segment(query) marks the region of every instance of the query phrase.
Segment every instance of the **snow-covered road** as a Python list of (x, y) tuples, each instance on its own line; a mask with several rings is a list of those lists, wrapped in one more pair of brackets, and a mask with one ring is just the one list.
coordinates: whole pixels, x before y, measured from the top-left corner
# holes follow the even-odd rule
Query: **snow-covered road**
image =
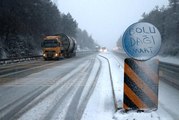
[[(137, 113), (136, 111), (132, 111), (125, 113), (121, 110), (115, 111), (114, 101), (115, 102), (114, 98), (116, 98), (116, 102), (118, 106), (118, 108), (122, 108), (123, 98), (123, 94), (124, 60), (124, 56), (117, 55), (110, 52), (89, 55), (82, 57), (76, 58), (60, 61), (54, 62), (52, 61), (39, 67), (38, 66), (31, 68), (27, 70), (18, 71), (14, 71), (12, 74), (0, 75), (0, 79), (9, 80), (8, 82), (1, 83), (0, 88), (0, 119), (5, 120), (12, 120), (16, 119), (23, 120), (50, 120), (48, 119), (57, 120), (125, 120), (179, 120), (179, 115), (177, 111), (179, 103), (179, 90), (171, 86), (160, 80), (159, 89), (159, 110), (151, 112)], [(28, 72), (28, 75), (19, 75), (24, 73), (22, 71)], [(111, 77), (110, 74), (109, 67), (108, 60), (111, 68)], [(113, 90), (111, 84), (111, 80), (112, 78)], [(3, 67), (4, 71), (8, 68)], [(105, 59), (106, 57), (108, 61)]]
[[(0, 115), (0, 119), (8, 120), (12, 119), (29, 120), (52, 119), (63, 120), (76, 119), (80, 119), (82, 115), (88, 101), (94, 89), (98, 76), (98, 74), (101, 68), (101, 62), (96, 58), (96, 54), (92, 54), (94, 55), (89, 55), (85, 57), (77, 58), (70, 60), (65, 60), (57, 62), (52, 62), (49, 67), (43, 70), (18, 79), (14, 79), (8, 82), (4, 82), (4, 83), (0, 85)], [(8, 76), (13, 74), (7, 74), (5, 78), (9, 81)], [(16, 70), (16, 74), (22, 73), (24, 72), (17, 72)], [(31, 69), (32, 70), (36, 70), (35, 68)], [(4, 80), (6, 79), (0, 78)]]
[(99, 60), (100, 59), (102, 63), (101, 73), (100, 71), (98, 82), (97, 80), (96, 88), (95, 86), (94, 92), (91, 97), (88, 103), (83, 115), (82, 120), (111, 120), (115, 111), (113, 98), (112, 91), (111, 83), (109, 74), (110, 74), (108, 69), (108, 65), (107, 61), (103, 58), (98, 56)]

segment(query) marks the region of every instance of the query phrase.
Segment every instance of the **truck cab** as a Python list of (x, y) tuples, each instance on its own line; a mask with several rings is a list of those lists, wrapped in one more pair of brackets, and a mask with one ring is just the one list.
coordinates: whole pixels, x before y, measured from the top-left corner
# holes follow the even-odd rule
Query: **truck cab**
[(60, 36), (47, 36), (45, 37), (44, 38), (44, 39), (41, 45), (42, 47), (43, 52), (43, 56), (44, 60), (53, 59), (58, 59), (64, 55), (62, 55), (63, 49), (63, 48), (62, 44), (60, 40)]

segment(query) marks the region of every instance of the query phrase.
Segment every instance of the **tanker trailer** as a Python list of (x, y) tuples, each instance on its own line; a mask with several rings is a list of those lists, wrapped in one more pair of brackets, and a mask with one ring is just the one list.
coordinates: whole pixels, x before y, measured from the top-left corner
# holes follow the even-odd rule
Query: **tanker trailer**
[(67, 58), (71, 57), (76, 56), (76, 51), (77, 47), (76, 40), (75, 39), (68, 36), (63, 33), (61, 33), (57, 35), (59, 36), (62, 43), (62, 48), (63, 46), (62, 52), (63, 56)]

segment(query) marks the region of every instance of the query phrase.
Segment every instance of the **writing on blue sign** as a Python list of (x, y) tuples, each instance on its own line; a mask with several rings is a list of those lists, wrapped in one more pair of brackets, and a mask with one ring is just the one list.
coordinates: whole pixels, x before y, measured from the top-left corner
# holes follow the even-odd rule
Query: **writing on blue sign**
[(131, 49), (132, 52), (137, 53), (153, 53), (153, 52), (152, 48), (154, 47), (147, 47), (145, 48), (135, 48)]
[(125, 51), (129, 56), (134, 58), (135, 59), (142, 60), (146, 60), (156, 55), (158, 52), (160, 48), (161, 44), (161, 37), (159, 32), (157, 28), (153, 25), (149, 23), (143, 22), (139, 23), (132, 24), (132, 25), (128, 27), (123, 36), (122, 43), (123, 43), (123, 47)]
[(135, 28), (130, 29), (129, 33), (131, 34), (129, 35), (132, 35), (136, 33), (141, 33), (144, 34), (142, 33), (149, 34), (155, 34), (156, 32), (155, 27), (147, 27), (149, 28), (144, 27), (140, 28), (141, 27), (137, 27), (134, 29)]
[[(129, 32), (130, 37), (129, 38), (130, 40), (128, 41), (130, 46), (128, 47), (132, 48), (129, 50), (133, 53), (137, 53), (152, 54), (153, 52), (153, 47), (151, 46), (155, 46), (156, 43), (153, 35), (157, 34), (156, 33), (156, 31), (155, 27), (150, 27), (151, 26), (147, 27), (138, 27), (130, 29)], [(141, 46), (139, 47), (138, 47), (136, 46)], [(140, 47), (142, 46), (144, 47)]]
[(136, 39), (135, 39), (132, 37), (130, 37), (130, 41), (131, 43), (130, 44), (131, 46), (138, 45), (148, 44), (155, 45), (155, 41), (153, 36), (149, 36), (146, 35), (142, 36), (142, 38), (136, 37)]

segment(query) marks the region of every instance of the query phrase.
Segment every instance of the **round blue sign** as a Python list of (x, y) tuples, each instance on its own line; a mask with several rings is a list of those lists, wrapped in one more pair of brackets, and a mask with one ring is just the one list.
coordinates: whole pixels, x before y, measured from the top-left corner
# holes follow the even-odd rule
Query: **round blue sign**
[(160, 33), (157, 28), (153, 25), (149, 23), (144, 22), (141, 22), (133, 24), (132, 25), (128, 27), (123, 36), (122, 40), (122, 44), (124, 49), (128, 56), (129, 56), (137, 60), (146, 60), (151, 58), (155, 56), (159, 52), (161, 45), (161, 37)]

